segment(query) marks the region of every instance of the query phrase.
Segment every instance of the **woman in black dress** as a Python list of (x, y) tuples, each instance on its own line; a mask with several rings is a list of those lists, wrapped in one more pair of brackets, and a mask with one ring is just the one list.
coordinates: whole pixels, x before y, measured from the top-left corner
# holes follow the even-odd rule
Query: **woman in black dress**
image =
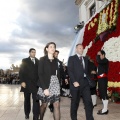
[(90, 58), (91, 57), (87, 57), (89, 58), (88, 70), (88, 73), (91, 79), (95, 81), (96, 82), (96, 86), (91, 88), (90, 87), (92, 101), (94, 107), (97, 106), (97, 102), (96, 104), (97, 100), (97, 94), (96, 90), (97, 82), (97, 74), (96, 76), (97, 67), (95, 65), (93, 60), (91, 59)]
[(38, 91), (38, 95), (39, 101), (40, 99), (42, 103), (40, 107), (40, 120), (43, 120), (44, 115), (48, 102), (53, 103), (54, 109), (53, 114), (54, 120), (60, 120), (60, 102), (59, 104), (60, 98), (60, 90), (59, 75), (60, 77), (59, 72), (58, 63), (56, 57), (55, 59), (53, 55), (54, 53), (56, 48), (56, 44), (53, 42), (51, 42), (47, 44), (44, 49), (45, 56), (41, 58), (40, 59), (38, 67), (39, 80), (38, 83), (39, 88)]

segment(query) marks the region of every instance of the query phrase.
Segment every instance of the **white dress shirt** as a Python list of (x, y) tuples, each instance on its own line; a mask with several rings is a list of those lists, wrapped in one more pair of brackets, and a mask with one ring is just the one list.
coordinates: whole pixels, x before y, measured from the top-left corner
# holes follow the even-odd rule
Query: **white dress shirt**
[(30, 56), (31, 60), (31, 62), (32, 60), (35, 65), (35, 58), (31, 58)]

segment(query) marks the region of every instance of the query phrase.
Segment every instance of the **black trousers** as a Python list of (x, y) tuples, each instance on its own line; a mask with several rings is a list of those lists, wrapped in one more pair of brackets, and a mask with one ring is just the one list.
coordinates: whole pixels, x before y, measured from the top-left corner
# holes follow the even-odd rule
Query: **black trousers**
[(34, 117), (37, 117), (35, 118), (39, 117), (40, 111), (40, 106), (39, 101), (36, 101), (36, 93), (29, 93), (25, 92), (24, 93), (24, 109), (25, 115), (29, 115), (31, 110), (31, 101), (30, 97), (31, 99), (31, 94), (32, 94), (33, 104), (33, 111), (32, 109)]
[(70, 111), (71, 115), (71, 120), (77, 120), (77, 112), (79, 105), (81, 95), (82, 95), (84, 104), (85, 106), (86, 120), (94, 120), (93, 115), (93, 106), (91, 97), (90, 88), (87, 84), (85, 87), (84, 85), (84, 87), (77, 90), (71, 90), (71, 96), (72, 94), (71, 103), (71, 111), (70, 109), (71, 113)]
[(97, 95), (96, 88), (97, 87), (92, 87), (94, 88), (90, 88), (91, 94), (92, 95)]
[(108, 99), (107, 91), (108, 79), (106, 78), (101, 78), (99, 79), (98, 80), (98, 88), (101, 99), (105, 100)]

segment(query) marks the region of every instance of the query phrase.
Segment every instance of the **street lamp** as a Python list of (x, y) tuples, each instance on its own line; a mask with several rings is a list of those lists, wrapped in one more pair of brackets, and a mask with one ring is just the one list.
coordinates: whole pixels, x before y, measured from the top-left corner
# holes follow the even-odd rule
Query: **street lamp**
[(84, 21), (81, 22), (74, 27), (74, 28), (76, 32), (76, 33), (84, 27)]

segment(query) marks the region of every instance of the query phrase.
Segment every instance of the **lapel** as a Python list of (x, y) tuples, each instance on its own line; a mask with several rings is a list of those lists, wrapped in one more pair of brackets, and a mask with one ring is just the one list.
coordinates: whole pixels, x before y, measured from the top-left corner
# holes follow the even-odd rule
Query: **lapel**
[(45, 60), (44, 64), (44, 68), (46, 68), (46, 70), (47, 70), (49, 75), (50, 75), (50, 71), (51, 71), (49, 62), (50, 62), (48, 58), (48, 55), (46, 55), (45, 57), (44, 55), (44, 60)]
[[(76, 53), (75, 58), (76, 63), (77, 61), (77, 65), (81, 65), (80, 62), (79, 58)], [(83, 57), (84, 62), (85, 66), (84, 64), (85, 70), (86, 71), (87, 66), (87, 62), (86, 57)]]
[(30, 57), (28, 57), (28, 61), (30, 66), (33, 67), (35, 64), (32, 62)]
[(88, 61), (86, 57), (83, 57), (85, 65), (85, 71), (87, 71)]
[(79, 58), (76, 53), (75, 58), (75, 60), (78, 65), (81, 65)]
[(54, 58), (56, 62), (57, 74), (55, 75), (58, 75), (60, 71), (59, 70), (61, 67), (59, 60), (56, 58)]

